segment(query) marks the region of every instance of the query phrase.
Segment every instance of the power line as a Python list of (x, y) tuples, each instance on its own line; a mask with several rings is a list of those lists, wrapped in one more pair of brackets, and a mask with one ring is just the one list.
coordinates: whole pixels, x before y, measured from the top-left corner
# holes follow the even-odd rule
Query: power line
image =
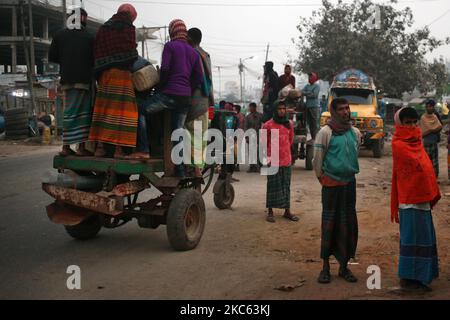
[[(144, 4), (160, 5), (177, 6), (192, 6), (215, 7), (321, 7), (323, 2), (311, 3), (233, 3), (217, 3), (187, 2), (183, 3), (179, 2), (164, 2), (160, 1), (138, 0), (134, 0), (133, 3)], [(443, 0), (405, 0), (397, 2), (399, 3), (430, 2), (441, 1)], [(108, 0), (114, 2), (123, 2), (123, 0)]]
[(426, 25), (428, 27), (435, 23), (444, 17), (449, 13), (450, 13), (450, 9), (449, 9), (437, 18), (433, 20), (433, 21)]

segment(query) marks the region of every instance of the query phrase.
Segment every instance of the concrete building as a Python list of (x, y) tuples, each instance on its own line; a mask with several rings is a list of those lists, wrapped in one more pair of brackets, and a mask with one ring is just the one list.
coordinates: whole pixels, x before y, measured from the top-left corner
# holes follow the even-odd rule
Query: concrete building
[[(25, 25), (25, 45), (34, 47), (34, 54), (30, 55), (31, 64), (34, 68), (36, 74), (44, 74), (46, 69), (49, 49), (53, 35), (65, 26), (66, 22), (63, 16), (62, 1), (31, 0), (31, 23), (33, 31), (32, 37), (33, 41), (30, 41), (30, 29), (29, 0), (2, 0), (0, 3), (0, 64), (3, 68), (3, 73), (13, 74), (21, 72), (20, 67), (26, 65), (26, 61), (24, 51), (24, 38), (22, 30), (22, 18)], [(102, 22), (89, 17), (88, 30), (93, 33), (99, 28)]]

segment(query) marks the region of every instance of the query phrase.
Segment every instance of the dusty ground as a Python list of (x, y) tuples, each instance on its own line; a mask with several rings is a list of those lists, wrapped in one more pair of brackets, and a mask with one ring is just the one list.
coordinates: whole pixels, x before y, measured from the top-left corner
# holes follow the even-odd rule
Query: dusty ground
[[(360, 159), (361, 173), (358, 177), (358, 201), (357, 205), (360, 234), (356, 260), (351, 268), (360, 281), (356, 284), (349, 284), (336, 276), (338, 265), (334, 262), (332, 284), (321, 285), (315, 282), (321, 267), (320, 255), (320, 230), (321, 216), (320, 187), (312, 172), (304, 170), (304, 162), (298, 162), (293, 172), (292, 195), (292, 210), (300, 216), (300, 221), (295, 223), (282, 219), (279, 211), (275, 225), (265, 222), (265, 177), (245, 172), (246, 166), (235, 176), (241, 181), (235, 183), (236, 199), (232, 210), (220, 211), (214, 207), (211, 192), (206, 193), (207, 223), (201, 243), (194, 251), (180, 253), (172, 251), (168, 244), (164, 227), (154, 230), (139, 229), (135, 222), (116, 230), (102, 230), (98, 238), (88, 242), (78, 242), (70, 239), (61, 227), (50, 223), (45, 214), (45, 206), (52, 200), (41, 191), (39, 184), (43, 171), (51, 168), (51, 159), (58, 147), (47, 147), (36, 150), (0, 144), (0, 155), (7, 156), (0, 163), (0, 243), (0, 285), (0, 298), (44, 298), (115, 299), (119, 298), (142, 299), (405, 299), (409, 298), (432, 299), (450, 299), (449, 242), (450, 234), (449, 195), (445, 196), (433, 213), (438, 237), (441, 276), (432, 284), (433, 292), (423, 296), (402, 296), (397, 293), (398, 280), (396, 274), (398, 250), (398, 226), (390, 222), (389, 202), (390, 192), (391, 162), (390, 151), (381, 159), (372, 159), (369, 152), (363, 152)], [(69, 291), (65, 286), (67, 265), (79, 264), (83, 275), (82, 291)], [(371, 265), (378, 265), (382, 272), (382, 290), (369, 291), (366, 286), (367, 268)], [(441, 149), (442, 194), (450, 193), (446, 171), (446, 149)], [(284, 292), (274, 289), (283, 285), (297, 285), (303, 278), (304, 284), (290, 292)]]

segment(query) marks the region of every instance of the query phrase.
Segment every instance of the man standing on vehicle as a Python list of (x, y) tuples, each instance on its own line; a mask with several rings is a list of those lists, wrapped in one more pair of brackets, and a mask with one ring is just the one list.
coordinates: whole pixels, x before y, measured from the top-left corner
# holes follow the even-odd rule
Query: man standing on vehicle
[[(202, 38), (202, 33), (200, 29), (196, 28), (192, 28), (188, 30), (188, 42), (198, 53), (201, 59), (204, 75), (203, 83), (193, 90), (192, 105), (187, 115), (185, 127), (191, 133), (192, 153), (192, 164), (194, 168), (194, 174), (197, 178), (202, 176), (201, 172), (204, 166), (203, 155), (206, 148), (206, 143), (203, 139), (203, 137), (208, 128), (208, 117), (209, 107), (214, 105), (214, 100), (212, 74), (212, 67), (210, 55), (200, 45)], [(201, 124), (202, 129), (202, 133), (201, 137), (195, 137), (195, 123)], [(201, 161), (196, 163), (195, 155), (201, 155)]]
[(333, 254), (340, 264), (339, 276), (350, 282), (357, 282), (356, 278), (347, 267), (349, 260), (355, 256), (358, 238), (358, 227), (356, 211), (356, 182), (355, 175), (359, 173), (358, 152), (361, 139), (361, 132), (351, 124), (349, 102), (345, 99), (339, 98), (333, 100), (330, 107), (331, 117), (327, 124), (318, 133), (315, 141), (313, 165), (318, 179), (322, 186), (322, 204), (323, 208), (322, 217), (321, 255), (323, 261), (323, 268), (318, 279), (318, 283), (327, 283), (331, 281), (329, 257)]
[(319, 126), (319, 98), (320, 87), (317, 82), (319, 79), (318, 75), (313, 72), (309, 74), (309, 83), (303, 89), (302, 94), (306, 99), (306, 122), (309, 127), (310, 134), (312, 139), (314, 140)]
[[(261, 113), (257, 112), (257, 107), (256, 103), (252, 102), (249, 106), (249, 114), (246, 116), (244, 130), (246, 131), (250, 129), (252, 129), (256, 131), (257, 137), (257, 147), (259, 144), (259, 130), (261, 129), (263, 122), (262, 123), (263, 116)], [(259, 172), (259, 164), (250, 164), (250, 167), (248, 171), (249, 173), (258, 172)]]
[(85, 143), (88, 140), (91, 124), (93, 108), (93, 97), (94, 93), (92, 89), (93, 79), (94, 55), (94, 36), (87, 31), (86, 27), (88, 15), (83, 8), (72, 11), (72, 15), (79, 15), (80, 26), (73, 29), (66, 28), (58, 32), (54, 37), (51, 44), (49, 52), (49, 61), (60, 64), (61, 85), (64, 95), (63, 145), (60, 155), (65, 156), (76, 154), (69, 146), (75, 144), (80, 144), (76, 155), (81, 156), (85, 156), (92, 155), (85, 149)]
[(261, 100), (263, 104), (263, 120), (264, 122), (268, 121), (272, 118), (274, 110), (274, 104), (278, 97), (279, 90), (278, 85), (278, 75), (273, 69), (274, 64), (270, 61), (267, 61), (264, 66), (264, 83), (263, 96)]
[(320, 103), (321, 113), (326, 112), (327, 110), (328, 101), (327, 100), (325, 95), (322, 95), (322, 97)]
[(292, 85), (293, 88), (295, 88), (295, 78), (292, 74), (292, 69), (290, 65), (286, 65), (284, 70), (284, 74), (279, 77), (278, 82), (278, 86), (279, 90), (280, 90), (289, 85)]
[(432, 161), (436, 177), (437, 179), (439, 176), (439, 148), (438, 144), (440, 140), (440, 133), (443, 127), (438, 117), (435, 112), (435, 104), (436, 104), (434, 100), (430, 100), (426, 102), (426, 113), (421, 116), (420, 121), (420, 126), (422, 131), (424, 148), (429, 157)]

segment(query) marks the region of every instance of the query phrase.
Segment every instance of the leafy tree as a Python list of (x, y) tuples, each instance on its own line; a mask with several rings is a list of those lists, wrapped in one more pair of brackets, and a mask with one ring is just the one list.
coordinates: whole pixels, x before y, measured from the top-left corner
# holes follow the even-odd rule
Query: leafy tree
[[(414, 23), (412, 10), (408, 7), (400, 11), (393, 6), (398, 0), (392, 0), (387, 4), (379, 5), (370, 0), (354, 1), (350, 3), (344, 3), (340, 0), (335, 6), (329, 0), (322, 0), (323, 6), (314, 12), (310, 18), (302, 18), (297, 28), (300, 33), (297, 44), (299, 51), (299, 58), (295, 62), (296, 70), (307, 73), (313, 71), (317, 72), (322, 79), (331, 81), (336, 74), (343, 69), (351, 67), (361, 69), (373, 77), (377, 87), (393, 97), (401, 97), (403, 92), (412, 92), (416, 87), (430, 89), (442, 85), (440, 72), (434, 82), (429, 79), (431, 73), (436, 71), (441, 72), (440, 62), (428, 64), (424, 56), (445, 43), (450, 43), (450, 39), (440, 40), (431, 36), (427, 26), (414, 31), (410, 31)], [(372, 20), (375, 4), (379, 9), (381, 19), (372, 25), (367, 22)]]

